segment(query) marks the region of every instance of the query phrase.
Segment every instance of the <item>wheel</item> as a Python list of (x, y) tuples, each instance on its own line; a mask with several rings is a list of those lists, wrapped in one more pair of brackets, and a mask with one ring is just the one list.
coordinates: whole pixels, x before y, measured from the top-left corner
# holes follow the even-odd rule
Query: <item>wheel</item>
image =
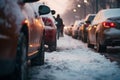
[(15, 79), (18, 80), (27, 80), (27, 70), (28, 72), (27, 68), (28, 70), (27, 58), (27, 54), (28, 50), (27, 45), (27, 40), (23, 32), (21, 32), (18, 40), (17, 52), (16, 59), (16, 64), (15, 71), (14, 75), (16, 75)]
[(94, 48), (94, 45), (89, 43), (91, 42), (90, 41), (88, 37), (87, 40), (87, 47), (90, 48)]
[(61, 31), (57, 30), (57, 37), (58, 41), (60, 37), (60, 32)]
[(82, 41), (85, 43), (87, 42), (87, 37), (84, 32), (83, 35)]
[(82, 34), (81, 35), (81, 41), (84, 42), (84, 38)]
[(57, 37), (55, 37), (55, 42), (54, 42), (51, 44), (49, 44), (49, 50), (52, 51), (56, 51), (57, 43)]
[(41, 46), (38, 51), (37, 55), (35, 57), (31, 59), (31, 66), (40, 66), (44, 64), (44, 50), (45, 52), (44, 45), (44, 38), (42, 38), (42, 41)]
[(49, 45), (50, 52), (51, 51), (56, 51), (57, 42), (56, 41), (51, 45)]
[(101, 45), (99, 39), (100, 38), (95, 39), (97, 40), (96, 43), (96, 48), (97, 52), (105, 52), (106, 50), (106, 46), (105, 45)]

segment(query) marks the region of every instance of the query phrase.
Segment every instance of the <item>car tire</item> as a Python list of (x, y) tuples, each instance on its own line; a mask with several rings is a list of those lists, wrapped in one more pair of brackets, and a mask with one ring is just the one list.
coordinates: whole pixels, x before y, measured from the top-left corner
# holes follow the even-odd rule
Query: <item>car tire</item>
[(15, 80), (27, 80), (28, 67), (27, 58), (28, 47), (27, 46), (27, 41), (26, 37), (23, 32), (21, 32), (18, 40), (17, 52), (16, 57), (16, 62), (15, 71), (14, 76), (15, 74)]
[(52, 51), (56, 51), (57, 45), (57, 35), (55, 38), (55, 42), (53, 42), (53, 43), (49, 45), (49, 50)]
[(96, 48), (97, 52), (105, 52), (106, 50), (106, 46), (105, 45), (101, 45), (99, 40), (101, 39), (97, 38), (96, 39)]
[(94, 45), (90, 43), (90, 41), (88, 37), (87, 39), (87, 47), (90, 48), (94, 48)]
[(44, 64), (44, 54), (45, 56), (44, 51), (45, 51), (44, 44), (44, 38), (42, 38), (41, 46), (36, 56), (35, 57), (31, 59), (31, 66), (40, 66)]
[(49, 50), (52, 51), (56, 51), (57, 43), (57, 41), (56, 41), (51, 45), (49, 45)]

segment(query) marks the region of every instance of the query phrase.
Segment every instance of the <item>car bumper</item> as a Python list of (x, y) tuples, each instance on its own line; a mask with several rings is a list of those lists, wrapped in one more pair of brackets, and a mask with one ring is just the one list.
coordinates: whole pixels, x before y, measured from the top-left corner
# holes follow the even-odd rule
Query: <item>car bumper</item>
[(56, 30), (46, 30), (45, 33), (45, 43), (49, 43), (57, 41), (56, 40)]
[(114, 29), (109, 29), (111, 30), (106, 30), (104, 33), (103, 40), (104, 44), (110, 46), (120, 46), (120, 30)]

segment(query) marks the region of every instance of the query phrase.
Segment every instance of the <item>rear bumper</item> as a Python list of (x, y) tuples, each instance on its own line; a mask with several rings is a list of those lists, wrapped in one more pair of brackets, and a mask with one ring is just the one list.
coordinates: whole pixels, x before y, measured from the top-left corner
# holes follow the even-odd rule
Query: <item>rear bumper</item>
[(52, 41), (48, 42), (45, 42), (45, 44), (50, 46), (56, 43), (56, 41)]
[(105, 45), (112, 46), (120, 46), (120, 30), (114, 29), (115, 28), (104, 31), (104, 35), (103, 33), (104, 37), (103, 35), (103, 41)]
[(45, 44), (51, 43), (56, 41), (56, 30), (46, 30), (45, 33)]
[(120, 39), (116, 39), (110, 38), (109, 39), (105, 39), (104, 43), (106, 44), (104, 45), (113, 46), (120, 46)]

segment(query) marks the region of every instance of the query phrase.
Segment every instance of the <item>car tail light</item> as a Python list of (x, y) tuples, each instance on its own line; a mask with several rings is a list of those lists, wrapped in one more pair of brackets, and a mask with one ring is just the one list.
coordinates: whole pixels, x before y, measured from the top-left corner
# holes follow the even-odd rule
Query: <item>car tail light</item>
[(28, 24), (30, 22), (26, 19), (21, 23), (24, 24)]
[(53, 24), (53, 23), (51, 19), (49, 18), (43, 17), (42, 19), (46, 27), (47, 26), (51, 26), (52, 28)]
[(113, 28), (117, 25), (113, 22), (103, 22), (102, 25), (107, 28)]
[(85, 27), (88, 27), (90, 25), (87, 23), (86, 22)]

